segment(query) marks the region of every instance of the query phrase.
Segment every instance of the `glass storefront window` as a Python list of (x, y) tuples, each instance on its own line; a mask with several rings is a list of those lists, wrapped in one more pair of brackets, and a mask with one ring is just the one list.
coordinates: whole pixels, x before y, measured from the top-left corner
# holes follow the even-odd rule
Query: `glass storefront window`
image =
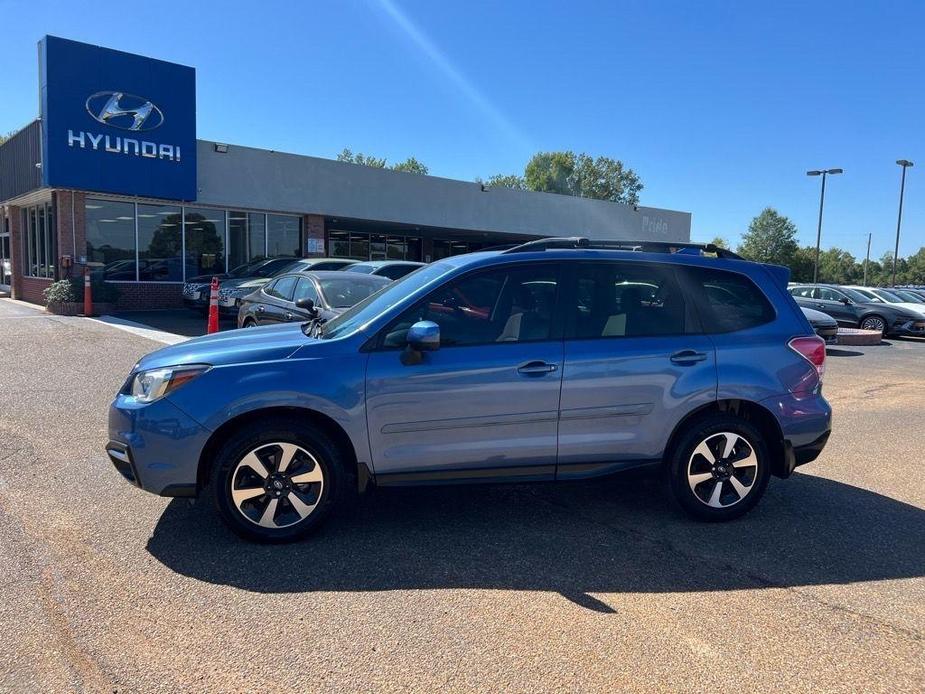
[(386, 236), (374, 235), (370, 237), (370, 251), (369, 260), (377, 261), (378, 260), (386, 260)]
[(291, 256), (296, 257), (301, 256), (301, 218), (296, 216), (267, 214), (266, 218), (267, 232), (267, 257)]
[(331, 230), (328, 235), (328, 240), (331, 257), (344, 258), (348, 258), (350, 254), (349, 251), (349, 233), (344, 231), (337, 231)]
[(185, 263), (187, 280), (200, 275), (221, 274), (226, 271), (225, 252), (225, 211), (205, 208), (185, 208), (184, 218), (185, 222)]
[(103, 279), (109, 280), (132, 281), (136, 280), (136, 254), (134, 208), (133, 203), (88, 199), (86, 205), (86, 229), (87, 261), (93, 272), (101, 274)]
[(387, 252), (386, 257), (390, 260), (406, 260), (406, 243), (404, 238), (398, 237), (388, 237), (387, 242)]
[(180, 206), (160, 206), (139, 204), (137, 208), (138, 226), (138, 279), (144, 281), (181, 282), (183, 278), (182, 257), (182, 222)]
[(252, 261), (272, 257), (272, 253), (267, 254), (267, 230), (266, 215), (262, 213), (248, 213), (248, 238), (249, 260)]

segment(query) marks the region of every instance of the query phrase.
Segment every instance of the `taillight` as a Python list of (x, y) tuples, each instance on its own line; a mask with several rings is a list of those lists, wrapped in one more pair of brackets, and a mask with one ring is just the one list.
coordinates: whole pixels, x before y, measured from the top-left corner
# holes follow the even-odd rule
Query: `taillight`
[(814, 335), (814, 336), (795, 337), (788, 342), (788, 346), (794, 351), (802, 356), (814, 366), (818, 375), (819, 380), (821, 381), (825, 372), (826, 346), (825, 342), (821, 337)]

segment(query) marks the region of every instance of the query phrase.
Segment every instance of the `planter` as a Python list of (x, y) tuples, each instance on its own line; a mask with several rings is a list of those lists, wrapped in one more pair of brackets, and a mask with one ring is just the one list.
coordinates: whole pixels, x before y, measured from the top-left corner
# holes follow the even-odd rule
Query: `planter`
[(837, 343), (839, 345), (861, 346), (880, 345), (882, 338), (881, 332), (877, 331), (847, 328), (838, 328)]
[[(71, 316), (82, 315), (84, 312), (83, 302), (57, 302), (55, 303), (49, 303), (46, 307), (47, 311), (56, 315)], [(93, 315), (102, 315), (112, 313), (115, 309), (115, 303), (93, 303)]]

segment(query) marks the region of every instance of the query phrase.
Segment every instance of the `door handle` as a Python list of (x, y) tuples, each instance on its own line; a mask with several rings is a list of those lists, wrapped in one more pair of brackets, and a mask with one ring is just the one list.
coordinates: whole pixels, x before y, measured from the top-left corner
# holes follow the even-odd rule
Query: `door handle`
[(542, 361), (531, 361), (523, 364), (518, 367), (517, 368), (518, 373), (529, 375), (534, 374), (542, 374), (554, 372), (558, 368), (556, 364), (549, 363)]
[(703, 352), (699, 352), (689, 349), (676, 352), (670, 356), (670, 361), (677, 364), (691, 364), (703, 361), (707, 359), (707, 354)]
[(293, 319), (293, 315), (292, 312), (287, 312), (285, 315), (285, 317), (287, 321), (291, 321)]
[(265, 307), (263, 305), (259, 305), (255, 308), (258, 312), (262, 313), (265, 311)]

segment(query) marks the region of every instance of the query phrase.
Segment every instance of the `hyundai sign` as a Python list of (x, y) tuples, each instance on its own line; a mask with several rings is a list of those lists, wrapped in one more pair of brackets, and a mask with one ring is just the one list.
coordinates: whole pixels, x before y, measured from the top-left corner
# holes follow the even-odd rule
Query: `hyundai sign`
[(41, 112), (43, 133), (43, 182), (45, 186), (177, 200), (196, 200), (196, 161), (195, 69), (184, 66), (46, 35), (39, 45), (40, 63)]

